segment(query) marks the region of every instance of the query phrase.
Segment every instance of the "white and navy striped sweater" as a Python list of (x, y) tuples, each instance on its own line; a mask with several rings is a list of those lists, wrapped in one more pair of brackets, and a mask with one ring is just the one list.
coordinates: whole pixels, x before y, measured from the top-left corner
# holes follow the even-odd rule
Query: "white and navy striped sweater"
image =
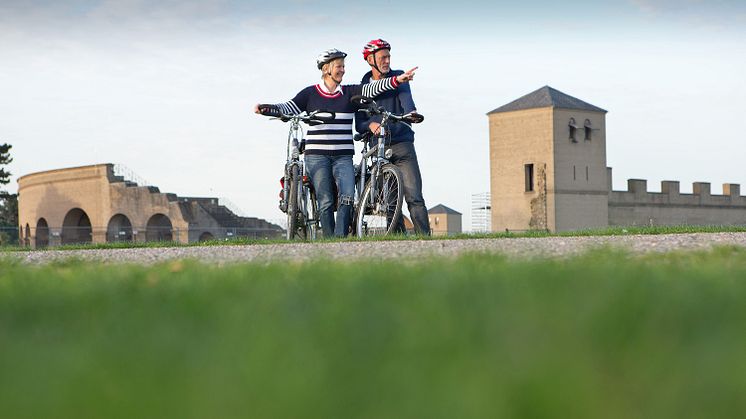
[(361, 95), (373, 98), (386, 91), (395, 90), (399, 85), (395, 76), (361, 85), (342, 85), (332, 94), (328, 93), (321, 85), (310, 86), (302, 90), (290, 101), (274, 105), (285, 114), (296, 115), (304, 111), (309, 112), (317, 110), (335, 112), (335, 118), (327, 123), (308, 127), (305, 143), (305, 153), (311, 155), (329, 155), (333, 156), (354, 154), (353, 135), (352, 128), (354, 115), (356, 110), (350, 102), (352, 96)]

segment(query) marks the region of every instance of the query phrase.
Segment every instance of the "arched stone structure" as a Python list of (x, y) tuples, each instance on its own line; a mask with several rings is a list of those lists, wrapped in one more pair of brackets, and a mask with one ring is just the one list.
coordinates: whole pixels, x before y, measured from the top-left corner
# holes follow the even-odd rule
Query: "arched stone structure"
[(31, 233), (30, 226), (27, 222), (25, 228), (25, 233), (23, 241), (23, 246), (26, 247), (30, 247), (30, 241)]
[[(171, 240), (182, 243), (196, 242), (203, 232), (208, 231), (217, 238), (225, 238), (229, 229), (243, 229), (259, 237), (276, 237), (284, 232), (280, 227), (255, 218), (238, 216), (219, 203), (217, 198), (182, 198), (170, 193), (162, 193), (157, 187), (140, 185), (116, 174), (113, 164), (95, 165), (53, 170), (25, 175), (19, 178), (19, 226), (23, 229), (28, 222), (32, 230), (42, 217), (47, 225), (46, 245), (51, 246), (80, 241), (98, 243), (104, 243), (113, 239), (113, 235), (108, 233), (115, 230), (118, 238), (123, 238), (118, 232), (125, 231), (124, 238), (137, 242), (148, 240), (148, 230), (152, 240)], [(39, 235), (23, 235), (30, 245), (44, 244)], [(77, 219), (68, 213), (73, 209), (78, 209), (86, 215), (88, 222), (83, 222), (80, 212)], [(130, 226), (119, 216), (125, 214)], [(82, 232), (83, 237), (72, 232)]]
[(38, 249), (41, 248), (45, 248), (49, 246), (49, 228), (47, 223), (44, 218), (40, 218), (37, 223), (36, 227), (36, 231), (34, 243), (34, 247)]
[(199, 237), (199, 242), (211, 241), (215, 239), (213, 234), (209, 232), (203, 232)]
[(73, 208), (68, 212), (63, 220), (61, 236), (61, 244), (78, 244), (91, 243), (93, 238), (91, 221), (86, 212), (79, 208)]
[(174, 234), (173, 233), (173, 227), (170, 219), (165, 214), (155, 214), (148, 220), (146, 228), (146, 241), (173, 241)]
[(107, 228), (107, 233), (106, 238), (107, 242), (117, 242), (126, 241), (128, 242), (133, 240), (133, 230), (132, 225), (128, 217), (121, 213), (113, 216), (109, 221)]

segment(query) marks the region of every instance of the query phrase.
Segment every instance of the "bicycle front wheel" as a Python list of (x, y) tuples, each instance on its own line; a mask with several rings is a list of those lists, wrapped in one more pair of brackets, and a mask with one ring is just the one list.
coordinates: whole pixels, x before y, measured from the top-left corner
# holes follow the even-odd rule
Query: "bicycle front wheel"
[(300, 182), (299, 169), (295, 164), (291, 169), (290, 179), (286, 180), (290, 182), (288, 199), (287, 218), (287, 225), (286, 240), (292, 240), (299, 235), (299, 227), (304, 229), (305, 233), (305, 227), (300, 219), (302, 216), (299, 207), (299, 200), (298, 198)]
[(307, 214), (305, 225), (305, 235), (307, 240), (316, 240), (318, 233), (320, 230), (320, 221), (315, 192), (312, 188), (304, 185), (304, 190)]
[(403, 201), (403, 188), (401, 172), (397, 167), (391, 164), (387, 164), (382, 167), (380, 175), (368, 181), (362, 194), (356, 213), (356, 231), (358, 237), (390, 235), (396, 228), (400, 220)]

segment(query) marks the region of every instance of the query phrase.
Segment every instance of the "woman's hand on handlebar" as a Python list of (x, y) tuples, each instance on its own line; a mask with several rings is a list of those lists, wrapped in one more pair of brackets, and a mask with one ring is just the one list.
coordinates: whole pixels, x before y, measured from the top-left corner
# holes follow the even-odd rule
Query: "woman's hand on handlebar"
[(412, 80), (413, 80), (415, 73), (418, 68), (419, 67), (414, 67), (408, 71), (396, 77), (397, 82), (402, 83), (408, 82)]
[(281, 117), (282, 113), (276, 107), (272, 105), (260, 104), (256, 104), (254, 107), (254, 112), (261, 115), (273, 117)]
[(380, 123), (376, 122), (370, 122), (369, 127), (370, 130), (373, 134), (378, 135), (380, 132)]

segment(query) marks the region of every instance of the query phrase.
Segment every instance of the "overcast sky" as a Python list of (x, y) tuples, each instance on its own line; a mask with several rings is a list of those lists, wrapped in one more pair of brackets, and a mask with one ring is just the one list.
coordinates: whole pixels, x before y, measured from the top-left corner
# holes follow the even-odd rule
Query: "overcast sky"
[[(691, 192), (691, 181), (709, 181), (716, 195), (724, 182), (746, 183), (746, 1), (651, 0), (587, 1), (466, 1), (441, 3), (425, 1), (330, 2), (294, 1), (28, 1), (0, 0), (0, 141), (13, 144), (11, 171), (16, 178), (33, 172), (107, 162), (124, 164), (160, 190), (184, 196), (225, 196), (250, 215), (276, 221), (283, 218), (276, 205), (285, 152), (286, 125), (250, 113), (254, 103), (287, 101), (304, 87), (319, 82), (314, 56), (331, 46), (349, 53), (345, 83), (357, 83), (367, 68), (359, 51), (369, 39), (381, 37), (392, 43), (393, 68), (421, 67), (411, 87), (418, 108), (427, 120), (416, 129), (416, 144), (424, 180), (424, 194), (428, 208), (442, 203), (464, 214), (464, 229), (470, 229), (471, 194), (489, 191), (488, 132), (486, 112), (546, 85), (607, 110), (607, 162), (614, 170), (614, 189), (626, 189), (626, 178), (648, 178), (650, 190), (660, 190), (660, 180), (681, 180), (682, 192)], [(14, 181), (6, 188), (13, 192), (18, 188)]]

